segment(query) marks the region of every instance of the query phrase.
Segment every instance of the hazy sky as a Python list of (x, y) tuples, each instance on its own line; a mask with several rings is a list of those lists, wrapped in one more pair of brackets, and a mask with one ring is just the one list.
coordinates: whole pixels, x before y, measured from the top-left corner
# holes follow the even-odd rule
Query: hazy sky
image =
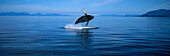
[(0, 12), (12, 12), (10, 11), (16, 12), (20, 12), (37, 13), (52, 13), (69, 14), (78, 14), (82, 13), (82, 8), (85, 8), (86, 12), (90, 14), (142, 14), (148, 11), (159, 9), (170, 9), (170, 0), (0, 0)]

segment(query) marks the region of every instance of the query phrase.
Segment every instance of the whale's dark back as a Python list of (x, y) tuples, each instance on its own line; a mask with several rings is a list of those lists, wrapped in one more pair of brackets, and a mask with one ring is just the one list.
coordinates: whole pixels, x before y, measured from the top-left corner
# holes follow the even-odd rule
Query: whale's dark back
[(77, 24), (82, 22), (86, 22), (91, 20), (95, 17), (91, 15), (84, 15), (86, 16), (82, 16), (74, 23)]

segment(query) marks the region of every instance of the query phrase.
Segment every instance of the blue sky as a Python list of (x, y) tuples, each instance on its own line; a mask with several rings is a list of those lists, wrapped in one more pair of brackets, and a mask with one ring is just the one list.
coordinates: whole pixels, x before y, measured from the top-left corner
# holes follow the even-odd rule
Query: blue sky
[(68, 14), (82, 14), (82, 7), (83, 9), (84, 7), (88, 14), (142, 14), (148, 11), (159, 9), (170, 9), (170, 0), (0, 0), (0, 12), (20, 12), (37, 13), (51, 13)]

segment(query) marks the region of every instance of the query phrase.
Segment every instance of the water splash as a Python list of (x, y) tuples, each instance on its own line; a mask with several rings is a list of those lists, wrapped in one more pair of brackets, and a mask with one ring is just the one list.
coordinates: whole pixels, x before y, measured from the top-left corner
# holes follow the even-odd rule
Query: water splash
[(63, 28), (72, 29), (83, 29), (83, 26), (82, 28), (80, 24), (69, 24), (67, 25)]

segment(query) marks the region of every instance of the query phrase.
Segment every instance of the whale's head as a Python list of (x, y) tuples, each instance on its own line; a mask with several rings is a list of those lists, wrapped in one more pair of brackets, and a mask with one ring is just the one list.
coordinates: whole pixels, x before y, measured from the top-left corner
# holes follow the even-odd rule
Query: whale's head
[(94, 17), (95, 16), (89, 15), (85, 16), (88, 17), (88, 20), (92, 20)]

